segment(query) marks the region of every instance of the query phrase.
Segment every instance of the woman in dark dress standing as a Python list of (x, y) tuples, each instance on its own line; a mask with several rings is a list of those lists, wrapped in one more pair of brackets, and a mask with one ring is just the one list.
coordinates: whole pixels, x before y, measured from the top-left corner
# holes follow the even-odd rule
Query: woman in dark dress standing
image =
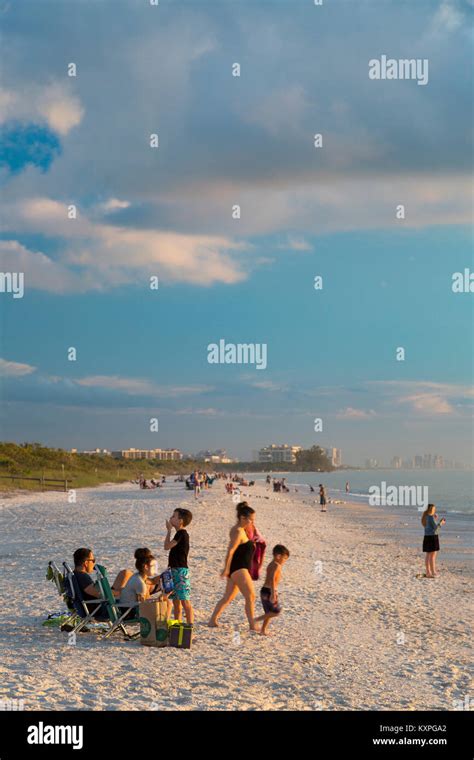
[(222, 612), (237, 595), (239, 591), (245, 598), (245, 610), (250, 630), (255, 631), (259, 630), (255, 623), (255, 591), (250, 572), (255, 548), (254, 541), (250, 539), (246, 531), (254, 520), (255, 511), (244, 502), (237, 505), (237, 523), (230, 529), (230, 539), (224, 568), (220, 576), (227, 579), (224, 595), (216, 605), (209, 622), (209, 626), (218, 627), (218, 619)]
[(424, 528), (423, 551), (425, 555), (426, 578), (434, 578), (437, 576), (436, 569), (436, 553), (440, 550), (438, 532), (440, 527), (446, 523), (444, 517), (437, 523), (437, 516), (435, 512), (436, 508), (434, 504), (429, 504), (427, 508), (423, 513), (421, 521)]

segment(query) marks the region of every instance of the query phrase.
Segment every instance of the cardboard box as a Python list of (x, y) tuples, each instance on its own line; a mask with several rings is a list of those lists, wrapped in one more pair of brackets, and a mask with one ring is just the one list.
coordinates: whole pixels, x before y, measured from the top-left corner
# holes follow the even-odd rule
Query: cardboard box
[(169, 646), (190, 649), (191, 647), (192, 639), (193, 625), (185, 623), (180, 623), (176, 621), (170, 621), (169, 626)]
[(149, 599), (139, 603), (140, 635), (140, 643), (147, 646), (163, 647), (168, 646), (168, 623), (167, 612), (168, 606), (167, 602), (157, 599)]

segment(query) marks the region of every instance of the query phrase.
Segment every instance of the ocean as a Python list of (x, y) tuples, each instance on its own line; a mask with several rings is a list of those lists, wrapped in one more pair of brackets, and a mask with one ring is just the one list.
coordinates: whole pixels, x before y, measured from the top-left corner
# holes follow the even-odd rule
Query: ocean
[[(425, 486), (428, 490), (428, 502), (436, 504), (438, 513), (474, 515), (474, 472), (466, 470), (413, 470), (373, 469), (371, 470), (344, 470), (327, 473), (294, 472), (272, 471), (272, 477), (285, 477), (289, 485), (302, 488), (311, 485), (316, 488), (321, 483), (325, 484), (329, 498), (368, 503), (370, 486), (381, 486), (381, 482), (396, 486)], [(260, 481), (265, 479), (266, 474), (247, 473), (246, 477)], [(350, 485), (349, 493), (344, 492), (346, 480)], [(397, 509), (418, 510), (414, 507), (397, 507)]]

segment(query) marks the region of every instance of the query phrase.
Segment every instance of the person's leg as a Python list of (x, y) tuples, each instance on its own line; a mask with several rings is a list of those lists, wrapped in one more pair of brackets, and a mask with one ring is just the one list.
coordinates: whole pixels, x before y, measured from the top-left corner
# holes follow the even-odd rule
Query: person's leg
[(429, 577), (431, 573), (430, 562), (430, 554), (429, 552), (425, 552), (425, 573), (427, 577)]
[(432, 578), (433, 577), (433, 573), (431, 567), (431, 557), (433, 556), (433, 552), (429, 552), (427, 553), (428, 561), (428, 569), (426, 573), (426, 577), (428, 578)]
[(437, 553), (435, 550), (431, 555), (431, 574), (434, 576), (436, 576), (436, 563)]
[(271, 619), (278, 616), (278, 613), (268, 613), (264, 616), (264, 620), (261, 629), (260, 633), (263, 635), (266, 635), (267, 628)]
[(232, 575), (232, 580), (233, 580), (244, 597), (245, 601), (245, 610), (250, 629), (253, 630), (258, 630), (255, 624), (255, 613), (254, 609), (255, 603), (255, 592), (253, 583), (249, 572), (245, 569), (238, 569)]
[(208, 625), (212, 627), (217, 627), (217, 621), (219, 617), (222, 612), (235, 597), (239, 590), (237, 586), (230, 577), (227, 581), (226, 589), (225, 590), (224, 595), (221, 599), (217, 604), (212, 614)]
[(184, 609), (185, 614), (187, 623), (191, 625), (194, 623), (194, 613), (192, 605), (190, 600), (183, 600), (182, 605)]
[(180, 600), (175, 598), (174, 600), (173, 598), (173, 603), (174, 619), (180, 621), (181, 621), (181, 602)]

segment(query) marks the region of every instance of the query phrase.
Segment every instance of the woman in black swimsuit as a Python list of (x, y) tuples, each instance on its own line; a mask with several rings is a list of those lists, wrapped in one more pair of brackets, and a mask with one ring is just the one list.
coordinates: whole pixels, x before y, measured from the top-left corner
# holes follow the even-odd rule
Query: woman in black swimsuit
[(209, 622), (210, 627), (217, 627), (220, 614), (236, 596), (240, 590), (245, 599), (245, 611), (251, 630), (259, 631), (254, 621), (255, 592), (250, 572), (255, 546), (254, 542), (248, 538), (245, 528), (249, 526), (254, 520), (255, 511), (245, 503), (239, 503), (237, 507), (237, 522), (230, 531), (230, 540), (224, 569), (221, 576), (228, 579), (224, 595), (216, 606)]

